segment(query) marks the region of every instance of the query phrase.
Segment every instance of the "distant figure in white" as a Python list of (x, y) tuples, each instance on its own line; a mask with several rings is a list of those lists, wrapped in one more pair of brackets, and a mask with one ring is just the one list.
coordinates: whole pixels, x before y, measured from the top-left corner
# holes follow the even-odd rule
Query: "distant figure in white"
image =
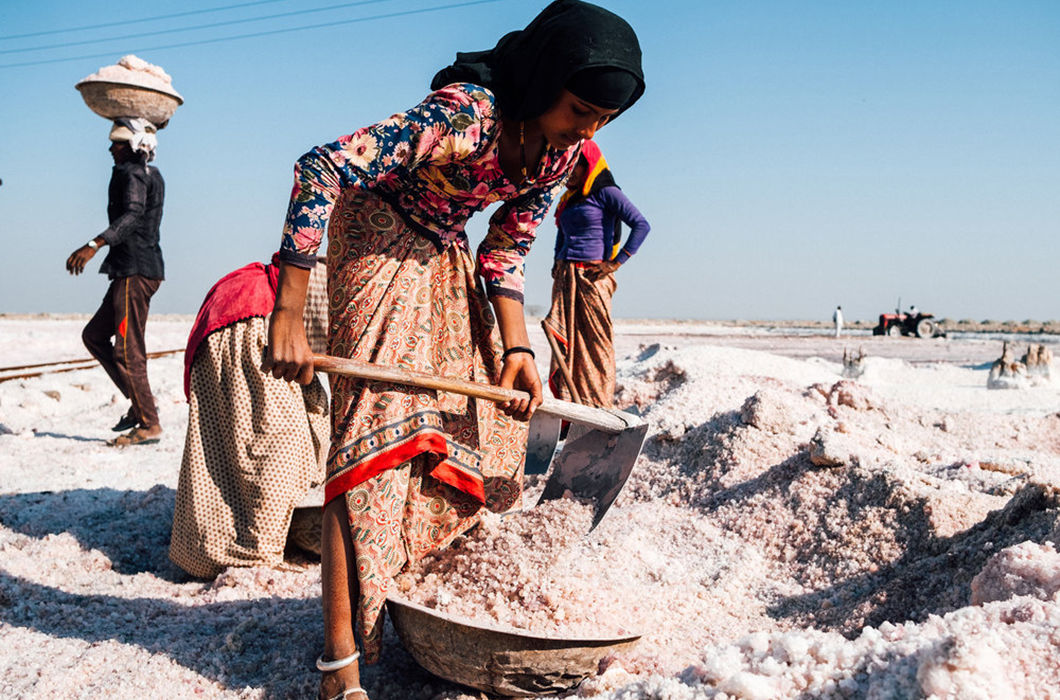
[(843, 322), (843, 314), (840, 306), (837, 305), (832, 317), (835, 327), (835, 337), (839, 338), (841, 334)]
[(914, 318), (919, 315), (919, 311), (916, 305), (910, 305), (908, 315)]

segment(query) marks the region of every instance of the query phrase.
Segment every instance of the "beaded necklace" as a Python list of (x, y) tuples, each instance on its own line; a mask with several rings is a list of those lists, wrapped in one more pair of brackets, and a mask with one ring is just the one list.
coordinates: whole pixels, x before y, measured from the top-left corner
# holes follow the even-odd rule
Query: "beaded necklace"
[(525, 122), (521, 121), (520, 124), (520, 144), (521, 166), (521, 173), (522, 183), (526, 182), (528, 178), (527, 169), (527, 164), (525, 148)]

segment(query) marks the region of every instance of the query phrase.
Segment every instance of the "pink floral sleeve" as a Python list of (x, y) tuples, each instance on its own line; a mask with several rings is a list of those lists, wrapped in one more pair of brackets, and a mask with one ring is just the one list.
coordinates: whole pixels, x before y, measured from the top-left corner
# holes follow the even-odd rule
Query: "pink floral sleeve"
[(478, 260), (479, 272), (485, 280), (488, 296), (505, 296), (522, 302), (524, 297), (525, 275), (524, 268), (525, 258), (535, 238), (537, 228), (544, 219), (556, 194), (562, 189), (565, 178), (561, 178), (550, 184), (543, 184), (503, 204), (491, 217), (488, 233), (478, 248)]
[(389, 185), (411, 180), (409, 173), (427, 163), (442, 164), (472, 157), (482, 146), (486, 127), (492, 123), (493, 97), (480, 89), (468, 90), (468, 85), (452, 85), (431, 94), (419, 105), (329, 144), (315, 148), (301, 157), (295, 165), (295, 180), (284, 228), (280, 254), (282, 261), (303, 267), (312, 267), (332, 210), (343, 189), (351, 187), (385, 191)]

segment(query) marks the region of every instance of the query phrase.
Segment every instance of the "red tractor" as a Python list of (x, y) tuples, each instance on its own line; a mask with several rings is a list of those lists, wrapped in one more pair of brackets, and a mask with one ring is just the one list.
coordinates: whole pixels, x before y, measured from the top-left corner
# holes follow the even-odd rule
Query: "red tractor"
[(936, 320), (933, 314), (926, 314), (914, 310), (910, 313), (903, 313), (897, 309), (894, 314), (880, 314), (878, 324), (873, 330), (873, 335), (884, 335), (892, 337), (909, 336), (915, 336), (921, 338), (945, 337), (946, 333)]

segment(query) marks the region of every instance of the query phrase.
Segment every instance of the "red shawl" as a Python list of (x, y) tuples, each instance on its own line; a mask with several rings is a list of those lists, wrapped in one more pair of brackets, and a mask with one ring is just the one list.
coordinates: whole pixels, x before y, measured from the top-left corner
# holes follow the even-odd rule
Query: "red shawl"
[(196, 351), (204, 339), (212, 332), (248, 318), (269, 316), (274, 306), (279, 273), (278, 258), (274, 255), (271, 264), (253, 263), (227, 274), (210, 289), (199, 311), (189, 336), (185, 353), (184, 384), (185, 395), (190, 401), (190, 374)]
[(558, 226), (562, 211), (574, 200), (574, 203), (584, 199), (603, 187), (616, 184), (610, 174), (609, 167), (598, 145), (593, 140), (583, 140), (579, 158), (585, 160), (587, 167), (586, 175), (581, 187), (576, 191), (568, 190), (562, 195), (555, 212), (555, 218)]

